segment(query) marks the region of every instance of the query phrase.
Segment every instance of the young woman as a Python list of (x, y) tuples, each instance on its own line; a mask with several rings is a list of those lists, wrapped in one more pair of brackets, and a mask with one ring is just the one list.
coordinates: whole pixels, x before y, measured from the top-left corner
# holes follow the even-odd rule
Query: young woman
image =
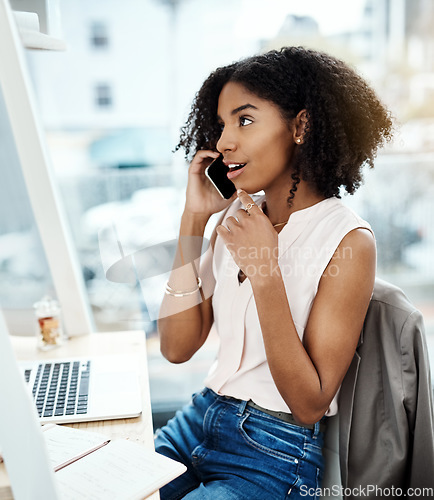
[[(194, 155), (189, 171), (185, 208), (182, 214), (178, 255), (169, 280), (159, 322), (162, 354), (172, 363), (186, 362), (203, 344), (212, 328), (220, 335), (220, 351), (201, 392), (156, 435), (156, 450), (186, 464), (188, 471), (161, 490), (161, 499), (279, 499), (305, 497), (308, 489), (320, 487), (323, 468), (322, 449), (324, 425), (328, 416), (337, 413), (337, 394), (356, 347), (373, 288), (376, 262), (375, 240), (368, 224), (339, 201), (341, 187), (351, 194), (360, 186), (362, 165), (372, 165), (377, 148), (391, 136), (391, 117), (364, 80), (344, 63), (325, 54), (298, 47), (291, 47), (242, 60), (213, 72), (198, 92), (179, 144)], [(205, 169), (219, 154), (230, 169), (228, 175), (238, 190), (231, 200), (223, 200), (205, 175)], [(204, 229), (211, 215), (226, 209), (216, 229), (209, 250), (199, 262)]]

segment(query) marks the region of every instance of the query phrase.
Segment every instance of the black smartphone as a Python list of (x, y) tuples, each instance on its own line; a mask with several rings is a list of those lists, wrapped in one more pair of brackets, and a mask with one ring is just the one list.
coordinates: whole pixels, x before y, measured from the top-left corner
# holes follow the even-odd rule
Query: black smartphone
[(227, 176), (229, 169), (223, 162), (221, 155), (209, 165), (205, 170), (205, 174), (222, 197), (229, 200), (236, 191), (236, 188), (234, 184)]

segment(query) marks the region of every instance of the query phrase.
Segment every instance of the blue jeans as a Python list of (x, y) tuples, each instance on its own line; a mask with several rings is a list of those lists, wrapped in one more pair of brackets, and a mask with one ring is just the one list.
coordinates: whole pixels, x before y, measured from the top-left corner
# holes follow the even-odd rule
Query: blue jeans
[(318, 425), (312, 430), (287, 423), (263, 412), (247, 406), (247, 402), (217, 394), (206, 388), (194, 395), (191, 402), (161, 429), (157, 431), (155, 442), (156, 451), (186, 465), (187, 471), (160, 490), (161, 500), (173, 500), (183, 498), (190, 500), (206, 499), (215, 500), (272, 500), (300, 498), (315, 498), (306, 494), (320, 487), (323, 471), (323, 459), (322, 455), (323, 437)]

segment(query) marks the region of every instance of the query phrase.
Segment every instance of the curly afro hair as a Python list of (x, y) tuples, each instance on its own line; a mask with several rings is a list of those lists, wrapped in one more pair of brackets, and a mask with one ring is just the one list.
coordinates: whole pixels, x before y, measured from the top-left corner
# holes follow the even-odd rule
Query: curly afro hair
[(197, 94), (187, 121), (181, 132), (180, 141), (176, 149), (184, 148), (188, 160), (200, 149), (215, 149), (221, 132), (217, 117), (218, 98), (223, 87), (229, 81), (240, 83), (257, 96), (270, 101), (277, 105), (284, 118), (291, 122), (303, 108), (307, 111), (308, 121), (303, 144), (297, 147), (293, 176), (294, 182), (288, 202), (294, 195), (300, 177), (314, 185), (319, 193), (326, 197), (338, 196), (341, 186), (352, 195), (362, 182), (362, 168), (366, 164), (373, 168), (376, 152), (392, 135), (392, 121), (390, 115), (368, 84), (352, 69), (342, 61), (323, 53), (301, 47), (285, 47), (278, 51), (274, 50), (261, 55), (254, 56), (215, 70), (206, 80)]

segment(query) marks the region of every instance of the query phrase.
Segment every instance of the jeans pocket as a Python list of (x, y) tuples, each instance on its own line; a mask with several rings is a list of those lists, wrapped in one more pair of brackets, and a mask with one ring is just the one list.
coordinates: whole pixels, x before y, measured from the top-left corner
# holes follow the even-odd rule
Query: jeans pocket
[(255, 416), (247, 413), (242, 416), (238, 423), (238, 430), (242, 438), (248, 445), (256, 450), (271, 456), (284, 460), (293, 464), (298, 464), (299, 460), (303, 457), (305, 438), (303, 432), (293, 428), (295, 426), (286, 425), (276, 419), (269, 419)]

